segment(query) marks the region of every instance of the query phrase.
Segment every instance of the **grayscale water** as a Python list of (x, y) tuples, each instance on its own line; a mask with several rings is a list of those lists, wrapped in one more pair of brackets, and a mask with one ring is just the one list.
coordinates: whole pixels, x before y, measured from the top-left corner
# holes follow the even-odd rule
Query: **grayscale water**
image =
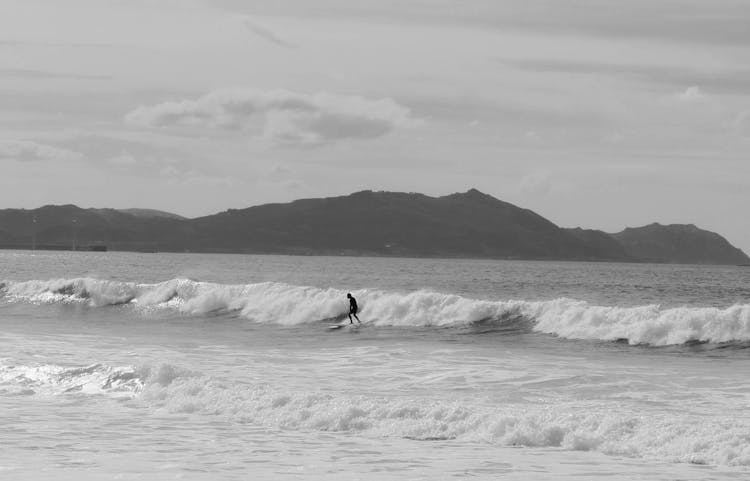
[[(0, 478), (7, 479), (372, 479), (582, 479), (746, 479), (750, 474), (750, 268), (737, 267), (325, 257), (0, 251)], [(360, 301), (362, 325), (330, 331), (327, 326), (344, 321), (349, 291)]]

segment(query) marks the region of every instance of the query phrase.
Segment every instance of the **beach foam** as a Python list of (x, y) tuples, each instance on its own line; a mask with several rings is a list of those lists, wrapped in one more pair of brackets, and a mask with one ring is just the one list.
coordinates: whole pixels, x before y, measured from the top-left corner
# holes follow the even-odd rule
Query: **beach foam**
[(100, 364), (72, 368), (52, 365), (0, 367), (0, 389), (17, 388), (18, 394), (56, 396), (93, 395), (126, 396), (150, 409), (167, 413), (222, 417), (228, 421), (272, 428), (307, 431), (342, 432), (375, 437), (396, 437), (422, 441), (453, 440), (510, 446), (547, 447), (579, 451), (596, 451), (606, 454), (673, 462), (737, 466), (750, 466), (750, 427), (748, 420), (719, 415), (708, 418), (679, 412), (659, 412), (647, 416), (612, 402), (599, 402), (594, 405), (567, 400), (550, 403), (494, 404), (488, 399), (472, 397), (444, 399), (404, 397), (379, 397), (349, 394), (342, 392), (303, 392), (280, 388), (269, 383), (237, 384), (225, 379), (217, 379), (169, 365), (115, 368)]
[(39, 393), (53, 395), (68, 393), (105, 394), (123, 395), (129, 397), (139, 393), (143, 385), (142, 374), (132, 367), (113, 367), (97, 363), (86, 366), (70, 367), (46, 364), (32, 366), (18, 365), (0, 365), (0, 392), (16, 395), (31, 395)]

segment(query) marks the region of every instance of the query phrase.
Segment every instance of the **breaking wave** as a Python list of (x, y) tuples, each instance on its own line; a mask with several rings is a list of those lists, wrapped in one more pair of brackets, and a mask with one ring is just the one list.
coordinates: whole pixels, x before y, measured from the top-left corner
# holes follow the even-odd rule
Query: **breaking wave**
[(743, 466), (750, 466), (750, 427), (747, 420), (720, 416), (709, 419), (685, 413), (667, 412), (648, 416), (603, 402), (596, 406), (569, 401), (550, 404), (506, 404), (473, 398), (445, 400), (402, 397), (379, 397), (327, 392), (294, 391), (265, 383), (247, 384), (218, 379), (165, 364), (155, 366), (115, 368), (100, 364), (68, 368), (54, 365), (28, 366), (0, 366), (0, 390), (17, 390), (19, 395), (111, 395), (125, 397), (150, 409), (172, 413), (225, 417), (228, 421), (282, 429), (352, 433), (376, 437), (398, 437), (422, 441), (455, 440), (510, 446), (551, 447), (673, 462)]
[[(545, 301), (501, 300), (477, 300), (456, 295), (422, 290), (406, 293), (377, 290), (353, 291), (359, 301), (364, 322), (380, 326), (423, 327), (443, 327), (471, 325), (490, 321), (501, 326), (526, 319), (534, 331), (571, 339), (618, 341), (656, 346), (676, 345), (695, 342), (718, 343), (744, 343), (750, 341), (750, 304), (738, 304), (722, 309), (710, 307), (686, 307), (664, 308), (656, 304), (634, 307), (598, 306), (579, 300), (563, 298)], [(182, 279), (176, 279), (154, 284), (111, 281), (91, 278), (19, 282), (5, 281), (0, 284), (0, 298), (6, 302), (51, 303), (81, 303), (94, 307), (125, 305), (144, 310), (167, 309), (190, 315), (201, 315), (217, 312), (235, 312), (253, 322), (296, 325), (336, 318), (346, 313), (348, 306), (344, 291), (331, 288), (325, 289), (271, 282), (242, 285), (227, 285)]]

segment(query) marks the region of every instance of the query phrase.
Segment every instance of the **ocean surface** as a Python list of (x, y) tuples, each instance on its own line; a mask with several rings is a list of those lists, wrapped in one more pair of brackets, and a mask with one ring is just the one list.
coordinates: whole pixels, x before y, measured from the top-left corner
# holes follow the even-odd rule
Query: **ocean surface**
[[(26, 480), (305, 479), (347, 480), (530, 479), (696, 480), (750, 478), (750, 267), (329, 257), (0, 251), (0, 479)], [(359, 300), (361, 325), (332, 330), (327, 326), (347, 320), (347, 291)]]

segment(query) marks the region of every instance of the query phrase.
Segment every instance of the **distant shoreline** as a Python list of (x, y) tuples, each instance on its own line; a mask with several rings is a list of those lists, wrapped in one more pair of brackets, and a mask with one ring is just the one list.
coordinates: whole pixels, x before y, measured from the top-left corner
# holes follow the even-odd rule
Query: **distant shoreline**
[(112, 249), (98, 250), (81, 248), (73, 250), (71, 246), (46, 246), (50, 248), (37, 247), (36, 249), (25, 247), (6, 246), (0, 245), (0, 250), (4, 251), (41, 252), (57, 252), (106, 253), (168, 254), (182, 254), (241, 255), (264, 256), (313, 257), (320, 257), (406, 259), (459, 260), (488, 261), (539, 262), (594, 263), (599, 264), (608, 263), (617, 264), (705, 266), (726, 267), (750, 267), (750, 264), (728, 264), (677, 262), (664, 262), (653, 260), (594, 259), (546, 258), (490, 257), (435, 255), (402, 255), (371, 252), (351, 253), (353, 252), (339, 253), (322, 252), (314, 253), (286, 252), (254, 251), (224, 250), (197, 250), (185, 251), (164, 249), (155, 251), (145, 250)]

